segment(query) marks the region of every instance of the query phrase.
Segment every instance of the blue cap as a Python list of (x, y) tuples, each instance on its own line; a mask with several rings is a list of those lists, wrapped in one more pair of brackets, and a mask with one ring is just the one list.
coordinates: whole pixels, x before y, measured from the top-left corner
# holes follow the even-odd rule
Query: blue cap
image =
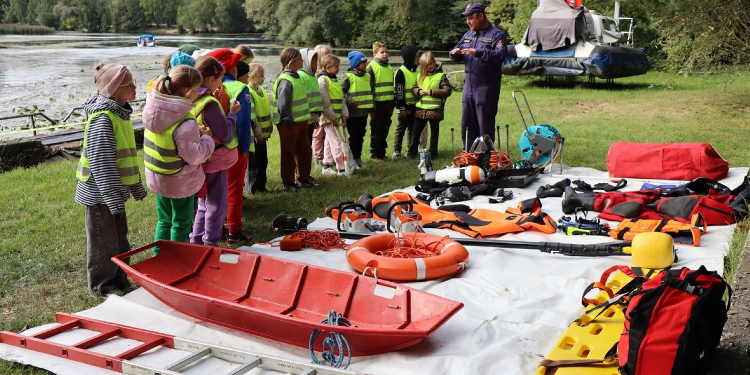
[(479, 3), (471, 3), (466, 6), (465, 11), (460, 16), (464, 17), (477, 13), (485, 13), (485, 6)]
[(362, 62), (366, 62), (367, 60), (366, 56), (361, 52), (357, 51), (350, 51), (347, 56), (349, 60), (349, 64), (351, 68), (355, 68)]
[(194, 68), (195, 64), (195, 60), (189, 55), (180, 51), (174, 53), (170, 59), (170, 66), (173, 68), (179, 65), (188, 65)]

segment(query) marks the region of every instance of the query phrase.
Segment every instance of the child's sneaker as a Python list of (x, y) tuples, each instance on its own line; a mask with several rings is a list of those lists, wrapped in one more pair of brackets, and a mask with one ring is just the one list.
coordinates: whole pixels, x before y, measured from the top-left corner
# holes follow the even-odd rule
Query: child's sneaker
[(346, 175), (346, 170), (344, 169), (340, 170), (338, 170), (337, 174), (340, 175)]
[(337, 173), (334, 169), (329, 166), (329, 167), (324, 168), (321, 173), (324, 175), (336, 175)]
[(355, 160), (355, 162), (357, 166), (357, 168), (364, 168), (365, 165), (361, 158), (359, 158)]
[(400, 159), (402, 156), (400, 152), (394, 152), (391, 157), (391, 159), (396, 160), (396, 159)]

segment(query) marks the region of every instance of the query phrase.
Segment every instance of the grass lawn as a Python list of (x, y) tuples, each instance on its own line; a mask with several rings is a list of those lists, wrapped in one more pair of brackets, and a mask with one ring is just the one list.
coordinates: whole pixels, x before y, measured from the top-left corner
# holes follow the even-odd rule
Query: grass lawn
[[(511, 160), (521, 157), (516, 145), (523, 128), (511, 96), (511, 90), (520, 89), (525, 92), (537, 121), (554, 125), (566, 139), (564, 164), (605, 169), (606, 155), (610, 144), (616, 141), (645, 142), (709, 142), (734, 167), (750, 165), (747, 137), (742, 135), (750, 126), (750, 75), (740, 72), (688, 77), (666, 73), (653, 72), (643, 76), (616, 80), (616, 86), (573, 84), (548, 86), (540, 79), (508, 77), (504, 79), (497, 121), (505, 144), (504, 124), (510, 124)], [(53, 321), (56, 311), (75, 312), (97, 305), (102, 300), (88, 295), (86, 287), (85, 256), (84, 208), (73, 202), (76, 162), (67, 161), (26, 169), (19, 169), (0, 175), (0, 213), (0, 330), (18, 331)], [(275, 237), (268, 224), (278, 214), (285, 213), (313, 220), (323, 215), (326, 206), (367, 193), (375, 195), (397, 188), (412, 185), (418, 180), (417, 160), (400, 160), (371, 163), (365, 150), (366, 167), (349, 180), (344, 177), (319, 177), (321, 187), (295, 194), (278, 192), (280, 181), (278, 170), (278, 137), (273, 135), (270, 145), (269, 188), (277, 191), (264, 195), (249, 197), (244, 211), (245, 231), (253, 233), (257, 241)], [(156, 221), (154, 194), (142, 202), (128, 201), (127, 208), (131, 247), (135, 248), (151, 242)], [(432, 162), (437, 169), (450, 163), (451, 150), (450, 129), (455, 128), (460, 150), (461, 92), (456, 92), (448, 99), (446, 120), (441, 123), (440, 157)], [(732, 259), (727, 259), (728, 275), (732, 274), (749, 226), (741, 225), (732, 243)], [(0, 360), (0, 374), (42, 374), (46, 372)], [(369, 150), (369, 139), (363, 149)]]

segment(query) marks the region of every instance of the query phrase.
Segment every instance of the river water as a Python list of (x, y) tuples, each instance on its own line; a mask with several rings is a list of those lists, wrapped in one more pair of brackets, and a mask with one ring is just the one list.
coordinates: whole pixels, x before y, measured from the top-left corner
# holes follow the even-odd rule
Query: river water
[[(100, 62), (108, 63), (115, 62), (128, 66), (137, 82), (137, 99), (145, 98), (146, 82), (163, 72), (162, 63), (164, 56), (172, 53), (182, 44), (194, 44), (203, 48), (232, 48), (240, 44), (249, 44), (255, 55), (254, 62), (262, 64), (266, 71), (267, 82), (263, 86), (271, 87), (273, 79), (281, 67), (279, 56), (284, 47), (275, 41), (259, 34), (194, 36), (190, 35), (156, 35), (156, 47), (136, 47), (137, 34), (97, 34), (60, 32), (53, 35), (36, 36), (0, 35), (0, 118), (33, 111), (35, 107), (57, 121), (62, 119), (69, 110), (80, 105), (97, 92), (93, 83), (94, 67)], [(0, 120), (0, 139), (31, 137), (31, 131), (19, 131), (30, 123), (28, 119)], [(343, 56), (341, 72), (348, 68), (348, 61), (345, 57), (348, 50), (335, 50), (336, 55)], [(399, 54), (393, 50), (391, 61), (398, 66), (401, 62)], [(37, 128), (51, 125), (43, 121), (37, 123)], [(68, 122), (82, 121), (80, 116)], [(368, 56), (373, 55), (367, 50), (362, 50)], [(41, 132), (60, 131), (56, 129)]]

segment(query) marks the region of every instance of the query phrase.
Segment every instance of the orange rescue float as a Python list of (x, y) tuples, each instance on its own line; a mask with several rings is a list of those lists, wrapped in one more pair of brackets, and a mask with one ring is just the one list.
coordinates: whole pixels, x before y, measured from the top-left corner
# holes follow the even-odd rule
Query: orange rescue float
[[(418, 281), (434, 279), (454, 274), (462, 270), (467, 266), (469, 254), (466, 248), (459, 243), (447, 237), (424, 233), (403, 233), (397, 238), (395, 233), (385, 233), (365, 237), (351, 244), (347, 249), (346, 255), (348, 263), (355, 269), (363, 274), (383, 279), (397, 281)], [(411, 242), (414, 247), (418, 247), (437, 255), (428, 257), (400, 258), (377, 255), (389, 249), (399, 242)]]

